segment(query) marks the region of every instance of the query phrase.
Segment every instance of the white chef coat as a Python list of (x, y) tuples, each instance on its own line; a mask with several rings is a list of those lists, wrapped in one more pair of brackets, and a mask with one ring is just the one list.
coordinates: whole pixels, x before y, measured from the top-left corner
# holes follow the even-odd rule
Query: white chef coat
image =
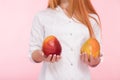
[[(83, 43), (90, 37), (88, 28), (83, 24), (79, 22), (80, 23), (74, 22), (77, 21), (74, 17), (73, 20), (66, 15), (60, 6), (57, 6), (54, 10), (50, 8), (45, 8), (47, 9), (38, 12), (34, 17), (32, 25), (31, 33), (30, 38), (30, 42), (29, 46), (30, 46), (29, 50), (29, 54), (30, 60), (34, 63), (35, 63), (31, 57), (32, 52), (35, 50), (43, 48), (42, 47), (42, 43), (45, 38), (50, 35), (54, 35), (59, 41), (62, 47), (61, 57), (62, 57), (58, 62), (52, 63), (47, 62), (43, 61), (43, 63), (40, 76), (39, 75), (39, 80), (91, 80), (88, 65), (87, 65), (80, 60), (80, 49)], [(101, 53), (104, 53), (102, 52), (101, 29), (94, 19), (90, 18), (90, 21), (95, 34), (96, 38), (100, 43), (101, 49)], [(91, 15), (98, 20), (98, 19), (97, 15), (93, 14), (89, 14)]]

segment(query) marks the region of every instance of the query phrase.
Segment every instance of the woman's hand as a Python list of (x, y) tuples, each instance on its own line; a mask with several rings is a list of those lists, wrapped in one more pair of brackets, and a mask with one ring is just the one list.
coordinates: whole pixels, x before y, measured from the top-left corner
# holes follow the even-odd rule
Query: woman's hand
[(47, 57), (45, 56), (43, 51), (41, 51), (41, 56), (43, 60), (44, 61), (53, 63), (58, 61), (62, 58), (61, 57), (60, 55), (55, 55), (57, 54), (51, 55), (51, 54)]
[(53, 63), (58, 61), (62, 58), (61, 57), (60, 55), (53, 54), (55, 55), (50, 55), (47, 57), (45, 57), (45, 55), (43, 60), (49, 62)]
[(93, 67), (97, 66), (100, 62), (101, 59), (99, 58), (103, 55), (98, 56), (100, 57), (94, 58), (91, 54), (89, 58), (88, 56), (86, 53), (82, 53), (80, 56), (82, 61), (92, 67)]
[(43, 61), (52, 62), (53, 63), (59, 61), (61, 58), (61, 56), (57, 55), (52, 55), (54, 56), (50, 55), (47, 57), (45, 56), (43, 51), (41, 50), (37, 50), (33, 52), (32, 55), (33, 60), (37, 63), (39, 63)]

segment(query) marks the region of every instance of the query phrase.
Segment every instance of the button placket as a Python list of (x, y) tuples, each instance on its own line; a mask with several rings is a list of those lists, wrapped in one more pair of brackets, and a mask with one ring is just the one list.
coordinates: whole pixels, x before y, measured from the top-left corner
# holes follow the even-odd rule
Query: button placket
[[(73, 55), (73, 51), (74, 52), (72, 47), (71, 46), (70, 50)], [(70, 65), (73, 66), (74, 66), (74, 62), (71, 62)]]

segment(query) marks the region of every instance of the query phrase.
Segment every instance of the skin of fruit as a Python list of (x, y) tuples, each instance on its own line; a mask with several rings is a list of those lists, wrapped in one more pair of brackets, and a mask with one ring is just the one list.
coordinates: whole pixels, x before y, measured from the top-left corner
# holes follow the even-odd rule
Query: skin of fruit
[(82, 45), (81, 49), (81, 53), (85, 52), (86, 54), (87, 52), (88, 56), (92, 55), (95, 59), (96, 58), (100, 55), (100, 45), (98, 41), (94, 38), (90, 38)]
[(43, 52), (45, 53), (46, 57), (50, 55), (50, 54), (55, 55), (53, 54), (60, 55), (61, 53), (62, 48), (60, 43), (56, 37), (52, 35), (51, 35), (47, 37), (46, 37), (43, 42), (42, 49)]

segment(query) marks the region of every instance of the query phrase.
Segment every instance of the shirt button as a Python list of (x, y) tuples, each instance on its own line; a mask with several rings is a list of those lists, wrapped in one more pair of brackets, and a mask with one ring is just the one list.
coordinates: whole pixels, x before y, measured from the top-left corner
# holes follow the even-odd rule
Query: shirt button
[(69, 34), (72, 36), (72, 33)]
[(68, 22), (71, 23), (71, 21)]
[(71, 50), (72, 51), (73, 51), (72, 47)]
[(72, 66), (73, 66), (72, 62), (71, 65)]

